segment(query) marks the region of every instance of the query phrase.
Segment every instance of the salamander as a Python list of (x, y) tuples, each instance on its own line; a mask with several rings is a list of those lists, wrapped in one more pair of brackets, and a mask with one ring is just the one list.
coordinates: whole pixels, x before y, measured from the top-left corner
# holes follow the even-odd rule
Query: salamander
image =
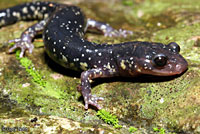
[(108, 24), (90, 19), (87, 19), (79, 7), (51, 2), (36, 2), (27, 3), (1, 10), (0, 11), (0, 27), (15, 23), (20, 20), (39, 20), (39, 22), (28, 28), (21, 34), (21, 37), (10, 41), (16, 44), (8, 50), (11, 54), (17, 47), (21, 49), (20, 57), (24, 56), (25, 51), (32, 53), (34, 47), (32, 41), (36, 35), (42, 32), (45, 50), (49, 57), (59, 64), (67, 68), (81, 71), (81, 83), (78, 87), (78, 91), (80, 91), (84, 99), (85, 105), (85, 109), (88, 109), (88, 105), (92, 105), (99, 109), (103, 108), (97, 102), (104, 99), (91, 94), (91, 89), (90, 80), (97, 78), (121, 76), (124, 77), (134, 77), (142, 74), (146, 74), (160, 76), (170, 76), (180, 74), (187, 70), (188, 62), (179, 54), (180, 48), (178, 44), (174, 42), (168, 44), (164, 44), (155, 42), (149, 42), (133, 41), (115, 44), (99, 44), (86, 40), (84, 36), (87, 30), (92, 28), (102, 32), (105, 36), (116, 37), (125, 37), (131, 35), (132, 31), (122, 30), (123, 29), (116, 30)]

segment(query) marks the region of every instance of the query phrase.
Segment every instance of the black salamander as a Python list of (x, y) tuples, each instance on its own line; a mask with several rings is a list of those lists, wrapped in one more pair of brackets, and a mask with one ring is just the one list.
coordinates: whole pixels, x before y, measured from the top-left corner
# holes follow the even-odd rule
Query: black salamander
[(120, 76), (131, 77), (141, 74), (146, 74), (162, 76), (168, 76), (180, 74), (186, 70), (188, 65), (186, 60), (179, 54), (180, 48), (178, 44), (172, 42), (167, 45), (161, 43), (147, 42), (140, 42), (138, 41), (107, 45), (108, 44), (98, 44), (85, 40), (84, 37), (85, 32), (90, 28), (95, 28), (100, 31), (106, 36), (121, 36), (125, 37), (132, 34), (132, 32), (120, 29), (118, 30), (113, 29), (110, 25), (90, 19), (86, 19), (82, 11), (78, 7), (49, 2), (32, 2), (9, 8), (0, 10), (0, 27), (14, 23), (20, 20), (40, 20), (38, 23), (30, 27), (23, 32), (20, 38), (9, 41), (16, 44), (8, 50), (12, 53), (14, 49), (19, 48), (21, 49), (20, 57), (22, 57), (27, 49), (31, 54), (34, 47), (32, 43), (33, 38), (40, 32), (43, 31), (43, 38), (45, 46), (45, 50), (49, 56), (56, 62), (64, 67), (76, 70), (81, 70), (81, 84), (78, 89), (83, 95), (85, 103), (85, 109), (88, 109), (89, 104), (101, 109), (101, 108), (96, 101), (103, 100), (103, 98), (92, 95), (91, 92), (90, 80), (96, 78)]

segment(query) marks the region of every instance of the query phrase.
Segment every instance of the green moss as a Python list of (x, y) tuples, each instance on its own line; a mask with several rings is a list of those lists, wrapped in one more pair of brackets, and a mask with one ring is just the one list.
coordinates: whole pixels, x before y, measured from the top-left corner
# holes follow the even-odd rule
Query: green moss
[(23, 67), (25, 67), (27, 73), (31, 76), (32, 76), (32, 81), (38, 84), (43, 87), (47, 86), (46, 85), (46, 82), (41, 75), (35, 68), (31, 60), (26, 57), (21, 58), (19, 57), (20, 53), (20, 51), (17, 51), (16, 54), (17, 59), (18, 59)]
[(122, 0), (122, 4), (126, 6), (133, 6), (133, 4), (134, 4), (132, 0)]
[(138, 129), (132, 126), (130, 127), (129, 128), (129, 132), (132, 133), (137, 131)]
[(97, 112), (97, 116), (98, 116), (108, 124), (112, 125), (116, 128), (120, 128), (123, 126), (119, 125), (119, 122), (116, 116), (111, 114), (111, 113), (105, 110), (106, 109), (102, 109)]
[(159, 128), (155, 127), (153, 128), (154, 132), (159, 132), (159, 134), (165, 134), (165, 129), (163, 128)]

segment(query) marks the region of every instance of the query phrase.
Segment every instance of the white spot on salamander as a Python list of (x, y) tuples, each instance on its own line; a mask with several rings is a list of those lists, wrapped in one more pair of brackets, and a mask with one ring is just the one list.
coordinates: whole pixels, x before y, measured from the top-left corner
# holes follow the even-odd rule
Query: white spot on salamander
[(7, 13), (3, 12), (1, 14), (0, 12), (0, 17), (3, 17), (7, 15), (5, 14)]
[(20, 18), (20, 13), (18, 12), (13, 12), (12, 15), (16, 17)]
[(22, 10), (23, 13), (26, 14), (28, 13), (28, 11), (27, 7), (24, 7)]
[(3, 18), (0, 22), (0, 25), (4, 25), (5, 24), (5, 20)]
[(42, 7), (42, 9), (44, 12), (47, 8), (46, 7)]
[(147, 59), (145, 59), (145, 62), (150, 63), (151, 61)]
[(120, 63), (121, 68), (124, 70), (126, 69), (125, 61), (123, 59)]
[(68, 60), (66, 56), (62, 55), (62, 59), (67, 63), (68, 63)]
[(80, 12), (78, 11), (74, 14), (76, 15), (80, 15)]
[(80, 62), (80, 68), (83, 70), (87, 70), (88, 64), (85, 62)]
[(86, 49), (87, 54), (88, 53), (91, 53), (93, 51), (89, 49)]
[(46, 13), (45, 15), (44, 13), (44, 18), (48, 18), (49, 15)]
[(75, 61), (73, 62), (78, 61), (79, 61), (79, 58), (74, 58), (73, 60)]
[(33, 12), (35, 9), (35, 7), (34, 6), (30, 6), (30, 8)]

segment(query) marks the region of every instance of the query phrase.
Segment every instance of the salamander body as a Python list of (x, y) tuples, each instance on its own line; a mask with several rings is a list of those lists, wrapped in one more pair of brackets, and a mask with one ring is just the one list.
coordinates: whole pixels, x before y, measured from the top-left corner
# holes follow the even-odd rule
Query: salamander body
[(174, 42), (172, 42), (166, 45), (161, 43), (135, 41), (116, 44), (98, 44), (88, 41), (83, 37), (88, 28), (95, 28), (102, 32), (106, 36), (121, 36), (125, 37), (132, 34), (132, 32), (120, 29), (121, 30), (116, 30), (107, 24), (90, 19), (87, 19), (79, 7), (49, 2), (32, 2), (9, 8), (0, 10), (0, 27), (14, 23), (20, 20), (31, 20), (35, 19), (40, 21), (34, 25), (26, 29), (22, 34), (20, 38), (9, 41), (10, 42), (15, 42), (15, 45), (8, 51), (12, 53), (15, 48), (21, 48), (21, 57), (23, 56), (25, 51), (27, 50), (31, 53), (34, 47), (32, 43), (33, 38), (40, 32), (43, 31), (43, 38), (46, 52), (54, 61), (63, 66), (70, 69), (82, 71), (81, 76), (81, 84), (78, 89), (83, 95), (85, 103), (85, 109), (88, 109), (89, 104), (101, 109), (97, 102), (99, 100), (103, 100), (103, 98), (92, 95), (91, 92), (90, 80), (96, 78), (120, 76), (129, 77), (133, 77), (142, 74), (146, 74), (162, 76), (168, 76), (180, 74), (186, 70), (188, 65), (186, 60), (179, 54), (180, 49), (179, 45)]

